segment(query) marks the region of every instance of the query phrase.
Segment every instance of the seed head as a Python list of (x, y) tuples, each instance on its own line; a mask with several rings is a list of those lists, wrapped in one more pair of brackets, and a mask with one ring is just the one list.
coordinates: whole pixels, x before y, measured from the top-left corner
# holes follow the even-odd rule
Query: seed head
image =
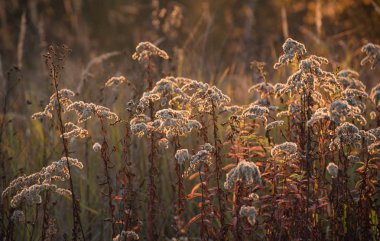
[(331, 176), (332, 178), (336, 178), (338, 175), (338, 166), (332, 162), (330, 162), (327, 166), (326, 168), (328, 172)]
[(227, 173), (226, 177), (226, 181), (223, 186), (227, 189), (231, 189), (234, 185), (235, 183), (240, 182), (244, 185), (248, 186), (249, 185), (257, 184), (262, 185), (261, 175), (259, 169), (254, 162), (250, 162), (243, 160), (241, 160), (236, 167), (232, 169)]

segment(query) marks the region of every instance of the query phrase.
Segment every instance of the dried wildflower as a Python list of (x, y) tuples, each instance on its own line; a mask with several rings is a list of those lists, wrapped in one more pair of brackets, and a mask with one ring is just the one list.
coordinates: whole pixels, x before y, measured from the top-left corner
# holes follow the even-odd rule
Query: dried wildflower
[(32, 119), (52, 118), (54, 110), (58, 109), (58, 104), (62, 105), (61, 106), (61, 110), (63, 113), (66, 109), (72, 102), (70, 98), (76, 95), (75, 94), (74, 92), (68, 89), (62, 89), (58, 91), (58, 94), (59, 104), (57, 98), (57, 93), (55, 93), (51, 96), (48, 104), (44, 109), (44, 111), (35, 113), (32, 115)]
[(266, 82), (263, 82), (256, 84), (251, 87), (248, 91), (250, 93), (252, 93), (254, 91), (258, 92), (260, 94), (260, 98), (267, 98), (270, 94), (274, 93), (274, 88), (272, 84)]
[(247, 220), (252, 226), (255, 225), (256, 221), (257, 213), (258, 213), (257, 209), (253, 206), (248, 206), (244, 205), (240, 208), (239, 215), (243, 217), (247, 217)]
[(21, 190), (26, 187), (28, 187), (34, 184), (40, 183), (41, 178), (42, 178), (40, 173), (35, 173), (28, 176), (26, 176), (24, 175), (19, 177), (12, 181), (11, 182), (7, 188), (2, 192), (2, 198), (4, 198), (7, 196), (12, 196), (14, 195)]
[(120, 120), (116, 113), (111, 112), (109, 108), (94, 104), (95, 103), (86, 103), (82, 101), (76, 101), (69, 105), (67, 108), (68, 112), (74, 110), (79, 117), (78, 122), (81, 123), (86, 121), (92, 117), (92, 115), (96, 115), (99, 118), (104, 118), (116, 121)]
[(275, 64), (274, 67), (276, 69), (286, 64), (290, 63), (295, 59), (299, 60), (307, 52), (305, 46), (301, 43), (297, 42), (297, 41), (290, 38), (288, 38), (282, 46), (284, 54), (279, 57), (278, 63)]
[(132, 231), (124, 231), (124, 230), (114, 238), (113, 237), (113, 241), (117, 241), (132, 240), (139, 240), (139, 236), (136, 232)]
[(82, 138), (86, 138), (88, 135), (88, 131), (78, 126), (71, 122), (67, 122), (69, 123), (65, 123), (64, 128), (65, 126), (65, 133), (62, 134), (61, 137), (63, 136), (66, 139), (71, 138), (75, 138), (77, 137)]
[(377, 84), (371, 91), (370, 97), (373, 102), (374, 102), (376, 106), (380, 106), (380, 84)]
[(339, 77), (355, 78), (359, 78), (359, 73), (353, 70), (349, 69), (345, 69), (340, 71), (339, 71), (337, 75)]
[(366, 64), (367, 63), (371, 64), (371, 69), (373, 69), (377, 66), (376, 65), (380, 63), (380, 46), (375, 44), (369, 43), (365, 45), (364, 45), (361, 50), (363, 52), (367, 55), (366, 57), (362, 59), (361, 64), (362, 66)]
[(274, 128), (282, 126), (284, 123), (285, 122), (281, 120), (279, 121), (274, 121), (266, 125), (265, 130), (268, 131)]
[(230, 106), (223, 106), (221, 112), (233, 113), (234, 114), (241, 112), (244, 109), (240, 106), (234, 105)]
[(21, 202), (25, 202), (27, 205), (31, 205), (38, 204), (42, 202), (42, 198), (40, 195), (41, 192), (45, 190), (51, 190), (53, 191), (58, 187), (55, 185), (44, 183), (42, 184), (35, 184), (29, 187), (23, 189), (18, 193), (11, 199), (11, 207), (15, 208), (19, 206)]
[(355, 89), (350, 88), (346, 88), (348, 89), (345, 89), (342, 93), (343, 98), (346, 99), (351, 99), (357, 97), (364, 98), (368, 98), (368, 94), (363, 91)]
[(333, 146), (335, 146), (339, 148), (339, 149), (343, 147), (341, 146), (346, 144), (351, 145), (360, 146), (361, 138), (361, 136), (358, 128), (354, 125), (350, 123), (346, 122), (336, 128), (335, 132), (336, 132), (335, 136), (331, 145), (330, 144), (330, 149), (334, 150)]
[(307, 125), (309, 126), (313, 126), (317, 123), (329, 121), (331, 118), (330, 119), (330, 114), (329, 109), (325, 108), (320, 108), (316, 110), (311, 117), (309, 121), (308, 119)]
[(182, 165), (189, 160), (190, 160), (191, 157), (188, 151), (188, 149), (180, 149), (179, 151), (178, 149), (175, 155), (175, 158), (180, 166), (181, 165)]
[(250, 162), (243, 160), (241, 160), (236, 167), (232, 169), (227, 173), (226, 177), (226, 181), (223, 186), (227, 189), (231, 189), (233, 187), (235, 183), (240, 182), (244, 185), (248, 186), (249, 185), (257, 184), (261, 185), (262, 183), (260, 171), (259, 169), (254, 162)]
[(329, 110), (331, 119), (336, 123), (340, 123), (345, 121), (347, 117), (350, 117), (359, 118), (360, 109), (356, 107), (351, 105), (345, 100), (338, 100), (331, 103)]
[(211, 112), (213, 108), (223, 110), (223, 106), (224, 106), (232, 100), (228, 96), (222, 93), (222, 91), (215, 86), (210, 87), (207, 83), (203, 83), (195, 80), (181, 78), (180, 81), (183, 82), (182, 90), (190, 97), (189, 104), (196, 109), (201, 112)]
[(191, 156), (190, 161), (190, 167), (185, 172), (183, 176), (186, 177), (190, 175), (191, 173), (192, 172), (196, 170), (200, 165), (205, 165), (203, 164), (210, 166), (211, 164), (211, 155), (214, 149), (214, 148), (211, 144), (207, 143), (201, 146), (201, 150), (196, 153), (196, 154)]
[(331, 176), (332, 178), (336, 178), (338, 175), (338, 167), (335, 163), (331, 162), (327, 165), (327, 167), (326, 168), (328, 172)]
[(111, 77), (110, 80), (109, 78), (105, 84), (106, 87), (117, 86), (123, 83), (131, 84), (129, 80), (128, 80), (123, 76), (120, 76), (116, 77)]
[(136, 51), (132, 56), (132, 57), (135, 61), (136, 59), (142, 64), (146, 67), (147, 67), (149, 61), (152, 56), (157, 56), (162, 58), (166, 60), (170, 58), (169, 57), (168, 54), (164, 51), (160, 49), (153, 44), (149, 42), (141, 42), (137, 45), (136, 50)]
[(359, 133), (362, 138), (364, 138), (364, 139), (368, 145), (369, 144), (370, 144), (376, 141), (377, 140), (376, 136), (369, 131), (360, 130)]
[(159, 147), (166, 149), (170, 148), (169, 147), (169, 140), (166, 138), (161, 138), (158, 142)]
[(25, 223), (26, 219), (25, 218), (25, 213), (21, 210), (16, 210), (14, 211), (13, 212), (11, 218), (12, 221), (15, 222), (21, 223)]
[(55, 190), (55, 194), (56, 193), (62, 196), (67, 198), (71, 198), (72, 196), (72, 192), (70, 190), (62, 188), (58, 188)]
[(167, 138), (171, 138), (175, 136), (180, 136), (184, 135), (189, 132), (194, 128), (200, 129), (201, 125), (198, 121), (194, 120), (189, 120), (190, 112), (182, 110), (175, 110), (168, 108), (170, 109), (164, 109), (157, 111), (155, 116), (156, 120), (151, 124), (155, 129), (157, 131), (165, 134)]
[(244, 109), (242, 113), (241, 118), (246, 119), (250, 119), (262, 121), (264, 123), (268, 122), (266, 117), (269, 113), (269, 108), (252, 104), (248, 107), (249, 108)]
[(380, 127), (376, 127), (378, 128), (370, 129), (368, 132), (375, 136), (377, 141), (380, 141)]
[(380, 141), (376, 141), (378, 142), (375, 142), (368, 146), (368, 151), (371, 155), (375, 154), (379, 154), (380, 152)]
[(102, 147), (100, 143), (96, 142), (97, 143), (94, 143), (92, 147), (95, 153), (96, 152), (100, 152)]
[(40, 172), (32, 174), (28, 176), (23, 176), (16, 179), (10, 183), (9, 187), (6, 188), (2, 194), (2, 197), (8, 196), (12, 196), (11, 202), (11, 206), (15, 208), (23, 202), (30, 205), (40, 203), (42, 200), (40, 193), (45, 190), (53, 191), (61, 195), (67, 195), (70, 191), (65, 189), (57, 188), (58, 187), (51, 182), (55, 180), (63, 181), (69, 178), (69, 171), (67, 167), (67, 163), (71, 166), (81, 169), (83, 168), (83, 164), (76, 159), (63, 157), (58, 161), (52, 162), (49, 166), (42, 168)]
[(181, 88), (182, 82), (183, 82), (181, 78), (177, 78), (170, 76), (162, 79), (156, 83), (152, 90), (144, 93), (139, 102), (137, 108), (139, 113), (144, 112), (149, 105), (150, 101), (154, 102), (159, 101), (161, 102), (161, 106), (172, 105), (170, 106), (177, 105), (184, 105), (191, 99)]
[(287, 156), (291, 156), (297, 153), (297, 147), (296, 143), (290, 142), (287, 142), (280, 144), (273, 147), (271, 151), (271, 155), (275, 158)]

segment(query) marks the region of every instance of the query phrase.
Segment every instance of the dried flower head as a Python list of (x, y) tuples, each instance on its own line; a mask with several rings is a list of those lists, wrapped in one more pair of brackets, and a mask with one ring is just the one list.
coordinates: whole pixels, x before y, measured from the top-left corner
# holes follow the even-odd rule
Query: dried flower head
[(105, 118), (111, 120), (118, 121), (119, 117), (113, 112), (111, 112), (109, 108), (94, 104), (95, 103), (86, 103), (82, 101), (76, 101), (69, 105), (67, 108), (68, 111), (75, 111), (76, 113), (79, 117), (78, 122), (81, 123), (86, 121), (92, 117), (93, 114), (99, 118)]
[(114, 238), (113, 237), (113, 241), (117, 241), (134, 240), (139, 240), (139, 236), (136, 232), (132, 231), (124, 231), (124, 230)]
[(243, 160), (241, 160), (236, 167), (232, 169), (227, 173), (226, 177), (226, 181), (223, 186), (227, 189), (231, 189), (234, 185), (235, 183), (240, 182), (244, 185), (247, 186), (255, 184), (257, 184), (261, 185), (262, 183), (260, 171), (259, 169), (254, 162), (250, 162)]
[(167, 149), (169, 148), (169, 140), (166, 138), (162, 138), (158, 140), (158, 145), (160, 148)]
[(170, 58), (169, 57), (167, 53), (163, 50), (160, 49), (153, 44), (149, 42), (141, 42), (137, 45), (136, 50), (136, 51), (132, 56), (132, 57), (135, 61), (136, 59), (142, 64), (146, 67), (147, 67), (149, 60), (150, 62), (151, 57), (156, 56), (160, 57), (166, 60)]
[(255, 225), (256, 221), (257, 213), (258, 213), (257, 209), (253, 206), (249, 206), (243, 205), (240, 209), (239, 214), (240, 216), (248, 218), (247, 219), (247, 220), (252, 226)]
[(211, 161), (211, 154), (213, 153), (214, 149), (214, 148), (211, 144), (207, 143), (201, 146), (201, 150), (196, 153), (196, 154), (191, 156), (190, 161), (190, 167), (185, 172), (183, 176), (186, 177), (188, 176), (199, 167), (203, 167), (201, 166), (206, 165), (210, 166), (212, 164)]
[(335, 136), (331, 144), (330, 145), (330, 149), (333, 150), (335, 145), (338, 149), (342, 148), (344, 144), (345, 145), (353, 145), (359, 147), (361, 142), (361, 136), (358, 128), (354, 125), (350, 123), (346, 122), (336, 128), (335, 133), (336, 131)]
[(328, 121), (331, 119), (329, 109), (327, 108), (320, 108), (316, 110), (311, 117), (309, 121), (308, 119), (307, 125), (309, 126), (313, 126), (318, 123), (323, 123)]
[(260, 94), (260, 98), (267, 98), (269, 95), (274, 93), (274, 88), (272, 84), (266, 82), (263, 82), (256, 84), (249, 88), (248, 92), (251, 93), (255, 91), (259, 93)]
[(178, 164), (182, 165), (189, 160), (190, 160), (191, 157), (188, 151), (188, 149), (180, 149), (179, 151), (178, 149), (175, 155), (175, 159), (177, 160)]
[(111, 77), (110, 80), (109, 78), (105, 84), (106, 88), (107, 87), (117, 86), (123, 83), (127, 83), (129, 85), (132, 83), (123, 76), (117, 76), (119, 77), (114, 76), (116, 77)]
[(8, 196), (12, 197), (11, 202), (11, 206), (14, 208), (18, 207), (22, 202), (29, 205), (41, 203), (42, 199), (40, 193), (45, 190), (49, 190), (61, 195), (68, 195), (70, 191), (58, 187), (51, 182), (55, 180), (63, 181), (69, 179), (69, 171), (66, 164), (81, 169), (83, 168), (83, 164), (76, 159), (63, 157), (58, 161), (53, 162), (48, 166), (42, 168), (40, 172), (35, 173), (28, 176), (22, 176), (18, 178), (11, 182), (9, 186), (2, 192), (2, 197)]
[(70, 138), (74, 138), (78, 137), (81, 138), (85, 138), (88, 136), (88, 132), (87, 130), (80, 127), (71, 122), (67, 122), (69, 123), (65, 123), (64, 128), (65, 126), (65, 133), (62, 134), (61, 137), (63, 136), (66, 139)]
[(281, 120), (279, 121), (274, 121), (266, 125), (265, 130), (268, 131), (275, 128), (282, 126), (284, 123), (285, 122)]
[(377, 84), (371, 91), (370, 97), (373, 102), (374, 102), (376, 106), (380, 106), (380, 84)]
[(100, 143), (96, 142), (97, 143), (94, 143), (92, 147), (95, 153), (96, 152), (100, 152), (102, 147)]
[[(51, 96), (48, 104), (44, 109), (42, 112), (37, 112), (32, 115), (32, 119), (52, 118), (53, 114), (53, 111), (58, 109), (58, 105), (60, 104), (61, 106), (61, 110), (63, 113), (66, 109), (72, 102), (70, 98), (75, 96), (74, 92), (68, 89), (62, 89), (58, 91), (58, 99), (57, 97), (57, 93), (55, 93)], [(59, 102), (58, 104), (58, 100), (59, 98)]]
[(290, 157), (296, 154), (297, 154), (297, 147), (296, 143), (290, 142), (284, 142), (284, 143), (277, 145), (272, 148), (271, 153), (272, 157), (276, 159), (277, 158), (284, 158), (285, 156)]
[(377, 66), (376, 65), (380, 63), (380, 46), (372, 43), (368, 43), (362, 47), (361, 51), (367, 55), (366, 57), (362, 59), (361, 64), (362, 66), (366, 64), (367, 63), (371, 64), (371, 69), (373, 69)]
[(282, 46), (284, 54), (280, 56), (278, 61), (279, 62), (274, 65), (275, 70), (282, 66), (292, 62), (295, 59), (299, 60), (307, 52), (305, 47), (304, 44), (300, 43), (295, 40), (288, 38)]
[(268, 122), (266, 117), (269, 113), (269, 109), (266, 107), (261, 106), (253, 104), (251, 104), (248, 108), (244, 109), (241, 116), (242, 119), (249, 119), (261, 121), (264, 123)]
[(338, 175), (338, 167), (335, 163), (331, 162), (327, 165), (327, 167), (326, 168), (328, 172), (331, 176), (332, 178), (336, 178)]

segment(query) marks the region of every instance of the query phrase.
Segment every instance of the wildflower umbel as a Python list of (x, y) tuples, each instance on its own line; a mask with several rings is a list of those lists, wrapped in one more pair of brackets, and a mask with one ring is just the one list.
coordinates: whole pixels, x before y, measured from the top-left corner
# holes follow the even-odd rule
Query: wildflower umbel
[(295, 59), (299, 60), (302, 56), (306, 54), (306, 50), (305, 46), (301, 43), (296, 41), (296, 40), (289, 38), (288, 38), (282, 46), (284, 54), (280, 56), (278, 61), (279, 62), (274, 65), (275, 70), (282, 66), (292, 62)]
[(240, 182), (244, 185), (248, 186), (249, 185), (257, 184), (261, 185), (262, 183), (260, 171), (259, 169), (254, 162), (250, 162), (243, 160), (241, 160), (236, 167), (230, 170), (227, 174), (226, 178), (226, 182), (224, 183), (224, 187), (227, 189), (231, 189), (235, 183)]

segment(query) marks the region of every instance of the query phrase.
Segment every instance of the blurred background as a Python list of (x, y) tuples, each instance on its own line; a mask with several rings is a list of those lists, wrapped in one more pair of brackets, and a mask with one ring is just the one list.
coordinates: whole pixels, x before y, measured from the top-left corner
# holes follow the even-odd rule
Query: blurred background
[[(38, 170), (52, 161), (60, 158), (62, 149), (58, 133), (49, 121), (31, 121), (30, 116), (34, 113), (42, 110), (49, 100), (52, 90), (42, 55), (50, 44), (65, 44), (72, 50), (67, 58), (60, 82), (60, 88), (69, 88), (77, 93), (76, 99), (108, 106), (123, 118), (127, 116), (125, 107), (132, 94), (129, 89), (104, 89), (105, 80), (113, 76), (124, 75), (134, 83), (141, 94), (144, 88), (141, 67), (131, 58), (137, 44), (142, 41), (150, 41), (169, 53), (170, 60), (162, 65), (156, 79), (168, 75), (182, 76), (200, 80), (216, 85), (232, 98), (233, 104), (248, 104), (252, 97), (246, 91), (255, 82), (254, 74), (250, 68), (250, 62), (254, 60), (266, 62), (267, 79), (273, 83), (284, 82), (291, 73), (288, 69), (273, 70), (273, 65), (282, 51), (282, 43), (289, 37), (304, 43), (309, 53), (326, 57), (331, 61), (326, 70), (335, 72), (345, 68), (352, 68), (360, 73), (360, 78), (367, 86), (367, 91), (379, 82), (379, 69), (360, 68), (361, 46), (369, 42), (380, 44), (380, 0), (180, 0), (176, 1), (140, 0), (0, 0), (0, 105), (1, 111), (0, 139), (1, 181), (0, 192), (14, 178), (22, 173), (29, 174)], [(91, 139), (69, 144), (73, 155), (85, 163), (85, 171), (76, 174), (76, 181), (80, 186), (81, 206), (85, 230), (91, 240), (105, 240), (108, 231), (104, 228), (106, 211), (103, 197), (98, 191), (102, 177), (100, 157), (89, 150), (94, 142), (101, 140), (96, 131), (100, 127), (89, 123)], [(142, 178), (137, 180), (140, 189), (145, 187), (144, 181), (145, 159), (141, 155), (146, 148), (139, 141), (135, 141), (129, 153), (130, 159), (135, 162)], [(116, 167), (113, 171), (116, 175), (121, 158), (123, 126), (108, 130), (111, 145), (116, 151), (111, 155)], [(61, 233), (70, 233), (70, 213), (60, 213), (58, 222)], [(162, 202), (167, 204), (174, 197), (168, 186), (159, 185)], [(173, 210), (163, 206), (161, 212), (169, 218), (159, 224), (168, 228)], [(161, 175), (159, 182), (172, 184), (174, 175)], [(160, 173), (169, 170), (170, 164), (160, 166)], [(138, 199), (146, 198), (142, 190)], [(52, 212), (63, 210), (51, 207)], [(57, 206), (66, 204), (52, 202)]]

